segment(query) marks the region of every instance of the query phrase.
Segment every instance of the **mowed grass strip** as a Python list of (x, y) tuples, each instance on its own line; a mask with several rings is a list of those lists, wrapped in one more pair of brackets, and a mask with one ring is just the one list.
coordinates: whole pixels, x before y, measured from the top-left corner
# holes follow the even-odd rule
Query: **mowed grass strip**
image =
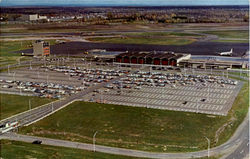
[(52, 146), (44, 145), (36, 145), (29, 143), (14, 141), (5, 140), (1, 140), (0, 142), (1, 148), (1, 157), (3, 158), (10, 159), (37, 158), (42, 159), (140, 159), (133, 157), (121, 156), (109, 154), (97, 152), (88, 151), (84, 150), (69, 148)]
[(218, 40), (212, 40), (212, 42), (220, 42), (233, 43), (247, 43), (250, 41), (248, 40), (226, 40), (220, 39)]
[(53, 101), (53, 99), (43, 98), (36, 97), (32, 96), (24, 96), (16, 95), (4, 94), (0, 94), (0, 110), (1, 114), (0, 115), (0, 119), (4, 119), (13, 115), (29, 110), (29, 101), (30, 99), (31, 107), (32, 108), (34, 108), (42, 105)]
[(203, 33), (216, 35), (220, 38), (234, 38), (238, 39), (236, 38), (243, 39), (249, 39), (249, 31), (247, 30), (224, 30), (220, 31), (204, 31)]
[(32, 48), (32, 41), (26, 40), (22, 41), (1, 41), (0, 50), (0, 56), (2, 57), (9, 56), (7, 57), (12, 56), (19, 56), (22, 54), (18, 53), (13, 53), (14, 51), (18, 51), (26, 49), (28, 49)]
[(179, 38), (161, 37), (155, 38), (137, 37), (132, 37), (126, 36), (128, 37), (103, 37), (89, 38), (86, 40), (88, 40), (96, 42), (110, 43), (127, 44), (145, 44), (162, 45), (185, 45), (190, 44), (196, 41), (195, 39), (191, 38)]
[[(19, 60), (22, 61), (30, 60), (32, 58), (30, 57), (21, 56), (21, 53), (16, 53), (14, 52), (19, 51), (27, 49), (32, 49), (32, 41), (30, 40), (12, 41), (2, 41), (0, 40), (1, 45), (0, 46), (0, 66), (6, 66), (12, 64), (18, 63)], [(50, 45), (54, 45), (56, 41), (57, 40), (44, 40), (50, 42)]]
[[(212, 116), (204, 114), (200, 114), (162, 110), (133, 107), (114, 105), (93, 103), (81, 102), (76, 102), (59, 111), (53, 115), (46, 118), (28, 127), (21, 128), (21, 132), (25, 134), (39, 136), (62, 139), (81, 142), (92, 143), (92, 138), (95, 131), (99, 131), (96, 136), (97, 140), (97, 144), (118, 147), (142, 150), (162, 152), (178, 152), (195, 151), (207, 148), (207, 142), (204, 136), (208, 137), (211, 141), (211, 147), (217, 146), (230, 138), (238, 126), (247, 114), (249, 98), (248, 100), (248, 84), (245, 84), (242, 90), (236, 100), (233, 107), (228, 116)], [(225, 127), (224, 131), (216, 133), (221, 127)]]

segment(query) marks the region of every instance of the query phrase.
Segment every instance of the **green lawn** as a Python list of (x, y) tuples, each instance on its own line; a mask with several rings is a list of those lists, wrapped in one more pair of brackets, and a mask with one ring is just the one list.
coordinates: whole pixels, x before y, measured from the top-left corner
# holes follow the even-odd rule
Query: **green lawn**
[(26, 159), (37, 158), (42, 159), (40, 158), (47, 159), (137, 159), (134, 157), (130, 157), (114, 155), (103, 153), (97, 152), (93, 152), (84, 150), (69, 148), (59, 147), (44, 145), (36, 145), (29, 143), (14, 141), (5, 140), (1, 140), (1, 157), (5, 159)]
[(165, 45), (186, 45), (195, 42), (197, 37), (202, 37), (199, 35), (188, 33), (168, 32), (142, 32), (138, 33), (127, 33), (121, 34), (124, 36), (122, 37), (103, 37), (91, 38), (87, 40), (99, 42), (113, 43), (132, 44), (146, 44)]
[(243, 77), (250, 77), (249, 74), (245, 73), (235, 72), (230, 72), (229, 74), (240, 76), (241, 75)]
[[(21, 41), (0, 41), (0, 66), (4, 66), (16, 63), (18, 63), (18, 59), (23, 60), (28, 60), (31, 58), (29, 57), (25, 57), (21, 56), (21, 53), (14, 53), (12, 52), (28, 49), (32, 49), (32, 41), (28, 40), (25, 40)], [(51, 45), (55, 44), (55, 40), (47, 40), (45, 41), (49, 41)]]
[(4, 66), (12, 64), (18, 63), (18, 59), (23, 60), (27, 60), (31, 58), (29, 57), (23, 57), (22, 58), (21, 53), (14, 53), (12, 52), (17, 51), (31, 48), (30, 45), (31, 45), (31, 41), (23, 41), (22, 43), (19, 41), (14, 41), (10, 42), (0, 41), (1, 45), (0, 46), (0, 66)]
[(88, 40), (96, 42), (111, 43), (128, 44), (146, 44), (163, 45), (185, 45), (190, 44), (196, 41), (195, 39), (189, 38), (177, 38), (165, 37), (151, 38), (147, 38), (142, 36), (132, 37), (128, 36), (126, 37), (104, 37), (90, 38), (86, 40)]
[(26, 96), (14, 95), (4, 94), (0, 94), (0, 102), (1, 114), (0, 119), (3, 119), (12, 116), (12, 115), (20, 113), (29, 109), (29, 99), (31, 102), (31, 107), (34, 108), (42, 105), (53, 101), (52, 99), (35, 97), (33, 96)]
[[(46, 118), (28, 127), (21, 128), (21, 133), (31, 135), (48, 137), (90, 143), (92, 142), (92, 137), (95, 131), (98, 131), (97, 137), (97, 144), (134, 149), (149, 151), (168, 152), (178, 152), (195, 151), (207, 148), (207, 144), (206, 140), (203, 136), (207, 136), (211, 141), (211, 146), (214, 147), (228, 140), (247, 114), (249, 98), (248, 100), (249, 85), (245, 84), (234, 104), (232, 109), (227, 116), (216, 116), (212, 117), (205, 114), (201, 114), (181, 112), (143, 108), (104, 104), (80, 102), (76, 102), (57, 112), (53, 115)], [(215, 132), (223, 125), (230, 122), (225, 130), (220, 133), (217, 144), (215, 137)]]
[(229, 38), (244, 39), (249, 39), (249, 31), (247, 30), (226, 30), (222, 31), (206, 31), (202, 33), (217, 35), (220, 38)]

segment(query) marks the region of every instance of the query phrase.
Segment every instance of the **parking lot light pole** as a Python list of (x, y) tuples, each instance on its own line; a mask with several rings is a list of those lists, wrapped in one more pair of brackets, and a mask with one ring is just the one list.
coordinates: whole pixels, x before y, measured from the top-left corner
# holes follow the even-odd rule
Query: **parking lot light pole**
[(10, 73), (9, 64), (8, 67), (8, 76)]
[(54, 111), (54, 107), (52, 102), (51, 105), (52, 103), (52, 113)]
[(29, 110), (31, 110), (31, 100), (29, 98)]
[(31, 62), (30, 60), (30, 69), (32, 69)]
[(98, 132), (99, 131), (96, 131), (93, 136), (93, 149), (94, 153), (96, 149), (95, 147), (95, 143), (96, 141), (95, 137)]
[(203, 136), (207, 139), (208, 145), (208, 159), (210, 156), (210, 140), (205, 136)]
[(14, 72), (13, 75), (13, 81), (15, 81), (15, 76), (16, 72)]
[(196, 113), (198, 113), (198, 100), (196, 100), (196, 104), (197, 108)]
[(210, 94), (210, 87), (208, 85), (208, 101), (210, 97), (209, 98)]
[(48, 80), (49, 76), (47, 73), (47, 83), (48, 85)]

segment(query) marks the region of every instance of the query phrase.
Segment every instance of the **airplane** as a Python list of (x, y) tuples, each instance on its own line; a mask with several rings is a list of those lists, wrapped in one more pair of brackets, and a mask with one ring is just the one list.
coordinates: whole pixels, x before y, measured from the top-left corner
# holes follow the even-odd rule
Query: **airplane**
[(219, 55), (224, 56), (231, 56), (233, 52), (233, 49), (229, 50), (231, 51), (225, 52), (220, 52)]

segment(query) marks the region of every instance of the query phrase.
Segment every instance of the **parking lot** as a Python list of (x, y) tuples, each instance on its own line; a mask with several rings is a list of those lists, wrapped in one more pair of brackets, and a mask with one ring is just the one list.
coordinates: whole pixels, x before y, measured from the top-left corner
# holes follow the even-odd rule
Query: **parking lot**
[[(163, 109), (180, 111), (193, 112), (203, 113), (217, 115), (226, 115), (231, 108), (234, 100), (242, 86), (242, 83), (225, 79), (215, 78), (214, 82), (206, 82), (212, 80), (208, 79), (204, 82), (194, 82), (190, 84), (181, 83), (182, 80), (180, 80), (174, 84), (174, 82), (172, 81), (161, 86), (162, 83), (153, 83), (148, 82), (148, 85), (134, 82), (135, 79), (133, 77), (133, 82), (125, 82), (130, 80), (124, 77), (122, 86), (119, 84), (115, 84), (112, 86), (107, 86), (104, 88), (93, 93), (91, 93), (84, 97), (84, 101), (89, 101), (105, 103), (113, 104), (134, 106), (151, 108), (158, 109)], [(153, 76), (145, 78), (149, 81), (149, 79)], [(224, 80), (224, 84), (220, 83)], [(192, 80), (196, 81), (195, 78)]]
[(33, 69), (27, 68), (22, 68), (9, 72), (2, 72), (0, 75), (0, 87), (2, 93), (8, 93), (13, 94), (28, 95), (32, 94), (36, 96), (54, 98), (61, 98), (66, 95), (66, 96), (78, 93), (80, 91), (96, 85), (100, 83), (107, 82), (113, 79), (123, 75), (126, 71), (120, 70), (119, 71), (110, 69), (101, 69), (82, 67), (64, 66), (60, 66), (50, 65), (48, 66), (42, 66), (31, 68)]
[(106, 83), (114, 79), (118, 79), (111, 84), (110, 84), (83, 97), (85, 101), (99, 102), (122, 105), (134, 106), (160, 109), (204, 113), (218, 115), (226, 115), (231, 108), (234, 100), (242, 86), (242, 83), (238, 81), (216, 76), (209, 75), (189, 74), (183, 74), (177, 71), (175, 72), (154, 70), (150, 69), (148, 71), (139, 71), (136, 69), (122, 70), (125, 68), (115, 67), (109, 67), (109, 66), (98, 68), (95, 64), (82, 66), (68, 65), (59, 66), (57, 65), (37, 66), (32, 68), (21, 68), (8, 72), (4, 72), (0, 73), (0, 83), (1, 91), (13, 93), (14, 94), (27, 95), (27, 93), (42, 97), (57, 98), (61, 98), (75, 94), (85, 89), (91, 88), (99, 83)]

